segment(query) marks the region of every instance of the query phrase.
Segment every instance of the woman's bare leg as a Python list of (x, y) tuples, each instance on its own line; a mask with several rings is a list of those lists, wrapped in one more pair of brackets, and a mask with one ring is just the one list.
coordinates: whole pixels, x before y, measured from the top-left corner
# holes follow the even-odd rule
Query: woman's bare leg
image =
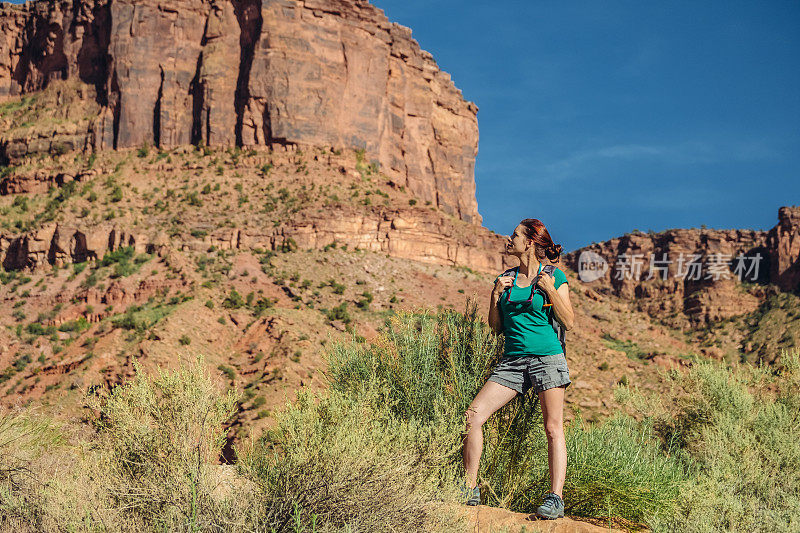
[(539, 393), (540, 402), (548, 443), (548, 461), (551, 480), (551, 491), (563, 498), (562, 493), (566, 475), (567, 457), (563, 423), (563, 410), (565, 387), (555, 387)]
[(477, 486), (477, 478), (483, 445), (483, 439), (482, 426), (490, 416), (516, 396), (517, 391), (493, 381), (487, 381), (468, 408), (465, 414), (466, 420), (466, 432), (464, 436), (464, 444), (462, 453), (466, 475), (466, 481), (469, 488)]

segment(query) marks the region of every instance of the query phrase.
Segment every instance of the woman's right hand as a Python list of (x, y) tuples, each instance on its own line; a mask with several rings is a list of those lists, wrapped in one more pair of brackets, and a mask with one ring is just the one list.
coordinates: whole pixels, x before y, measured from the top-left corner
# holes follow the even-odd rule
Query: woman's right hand
[(497, 300), (505, 290), (505, 289), (511, 287), (514, 281), (513, 276), (504, 275), (506, 276), (500, 276), (496, 281), (492, 293), (492, 297)]

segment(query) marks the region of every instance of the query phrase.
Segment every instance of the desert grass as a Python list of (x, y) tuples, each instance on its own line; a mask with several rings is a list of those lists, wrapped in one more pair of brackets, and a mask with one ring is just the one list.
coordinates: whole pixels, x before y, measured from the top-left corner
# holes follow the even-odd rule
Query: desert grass
[(88, 435), (23, 412), (0, 414), (0, 529), (7, 531), (249, 531), (268, 532), (385, 531), (461, 531), (465, 524), (436, 503), (457, 501), (452, 482), (444, 484), (439, 472), (445, 456), (458, 444), (452, 427), (437, 428), (390, 417), (387, 409), (374, 409), (375, 391), (366, 390), (362, 398), (348, 398), (336, 394), (316, 396), (302, 392), (278, 417), (278, 425), (259, 439), (239, 446), (237, 466), (219, 464), (226, 435), (225, 424), (236, 408), (238, 397), (233, 391), (223, 392), (209, 375), (202, 359), (174, 370), (147, 375), (140, 367), (134, 380), (117, 388), (107, 397), (87, 397), (94, 431)]
[[(138, 368), (136, 378), (104, 396), (87, 397), (89, 424), (57, 423), (30, 410), (0, 412), (0, 528), (5, 531), (184, 531), (326, 532), (331, 531), (463, 531), (468, 525), (452, 514), (463, 472), (460, 452), (465, 410), (498, 359), (503, 346), (470, 305), (465, 312), (411, 313), (393, 317), (378, 340), (368, 344), (357, 339), (332, 346), (328, 354), (328, 390), (322, 393), (301, 392), (276, 415), (276, 425), (259, 438), (237, 444), (235, 465), (220, 464), (228, 420), (238, 405), (237, 393), (222, 390), (211, 378), (202, 359), (176, 369), (148, 375)], [(797, 531), (800, 527), (800, 353), (785, 350), (774, 367), (697, 362), (687, 371), (667, 373), (674, 394), (652, 397), (624, 385), (616, 389), (617, 399), (638, 413), (634, 418), (621, 412), (601, 424), (589, 424), (578, 418), (567, 427), (568, 469), (564, 493), (568, 514), (642, 524), (656, 531)], [(518, 396), (485, 424), (484, 454), (479, 475), (485, 503), (531, 513), (549, 487), (545, 437), (537, 398)]]
[(696, 362), (687, 374), (669, 373), (674, 392), (666, 397), (646, 397), (626, 389), (619, 391), (624, 400), (637, 407), (665, 443), (674, 443), (673, 449), (684, 464), (690, 481), (680, 496), (675, 512), (649, 521), (654, 531), (756, 531), (787, 532), (800, 530), (800, 379), (800, 350), (782, 350), (777, 364), (757, 366), (746, 364), (729, 367), (713, 362)]

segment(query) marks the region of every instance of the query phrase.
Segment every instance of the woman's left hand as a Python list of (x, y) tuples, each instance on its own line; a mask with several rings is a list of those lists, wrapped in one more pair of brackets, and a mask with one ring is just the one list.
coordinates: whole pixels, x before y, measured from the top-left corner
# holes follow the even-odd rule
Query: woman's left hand
[(546, 273), (542, 273), (538, 279), (537, 286), (549, 294), (555, 291), (554, 281), (555, 281), (554, 276)]

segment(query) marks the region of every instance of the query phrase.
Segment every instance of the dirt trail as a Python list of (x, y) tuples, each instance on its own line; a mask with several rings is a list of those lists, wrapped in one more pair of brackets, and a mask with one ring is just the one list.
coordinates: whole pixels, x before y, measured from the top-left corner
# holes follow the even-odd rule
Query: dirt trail
[(567, 517), (555, 520), (547, 520), (537, 519), (534, 515), (514, 512), (504, 509), (481, 505), (474, 507), (460, 506), (458, 512), (462, 513), (468, 517), (471, 527), (470, 532), (477, 533), (497, 533), (504, 532), (508, 533), (535, 532), (560, 533), (583, 533), (620, 532), (624, 530), (614, 528), (610, 529), (587, 521)]

